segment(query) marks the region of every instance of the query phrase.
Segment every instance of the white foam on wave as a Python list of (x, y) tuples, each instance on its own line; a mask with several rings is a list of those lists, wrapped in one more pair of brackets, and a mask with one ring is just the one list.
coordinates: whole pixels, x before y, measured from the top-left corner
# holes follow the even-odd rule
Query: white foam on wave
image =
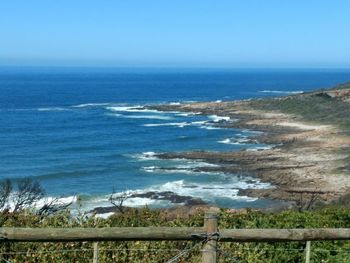
[(211, 115), (207, 116), (211, 119), (212, 119), (213, 122), (230, 121), (230, 117), (226, 116)]
[(109, 106), (105, 108), (108, 110), (114, 112), (141, 112), (146, 113), (144, 112), (155, 113), (162, 113), (161, 111), (148, 109), (140, 105), (136, 105), (138, 106)]
[(217, 172), (201, 171), (195, 168), (208, 167), (218, 167), (218, 165), (217, 164), (213, 164), (202, 161), (191, 160), (182, 158), (183, 159), (178, 159), (162, 160), (166, 162), (165, 165), (161, 166), (146, 166), (142, 167), (142, 170), (152, 173), (172, 173), (193, 174), (193, 175), (200, 174), (223, 175), (223, 173), (221, 172)]
[(170, 102), (169, 105), (181, 105), (181, 103), (179, 102)]
[(209, 122), (207, 121), (195, 121), (191, 122), (191, 124), (196, 125), (201, 125), (206, 124)]
[[(195, 168), (208, 167), (215, 167), (219, 166), (216, 164), (212, 164), (207, 162), (187, 159), (183, 158), (175, 158), (173, 159), (168, 159), (164, 160), (158, 159), (162, 162), (162, 166), (154, 166), (156, 165), (149, 166), (145, 166), (141, 168), (144, 171), (151, 173), (171, 173), (194, 174), (203, 174), (201, 173), (210, 174), (223, 174), (220, 172), (203, 172)], [(141, 156), (147, 156), (140, 159), (143, 160), (152, 160), (149, 158), (151, 158), (155, 155), (152, 151), (150, 155), (148, 155), (143, 153)]]
[(140, 154), (135, 154), (130, 156), (133, 158), (135, 158), (141, 161), (155, 160), (159, 159), (156, 155), (156, 153), (154, 152), (144, 152)]
[[(117, 197), (120, 196), (127, 197), (124, 202), (123, 205), (132, 207), (136, 207), (148, 205), (152, 204), (157, 202), (157, 200), (146, 198), (135, 197), (131, 198), (130, 196), (134, 194), (137, 194), (146, 193), (142, 191), (144, 190), (128, 190), (124, 191), (113, 194), (113, 196)], [(89, 200), (86, 202), (89, 202), (90, 209), (99, 206), (103, 207), (110, 206), (111, 206), (111, 204), (109, 200), (110, 196), (111, 195), (105, 195), (97, 197), (96, 197)]]
[(130, 198), (126, 200), (124, 204), (127, 206), (133, 207), (137, 207), (149, 205), (157, 203), (157, 200), (152, 199), (148, 198), (133, 197), (135, 198)]
[(282, 94), (301, 94), (305, 92), (301, 91), (290, 91), (274, 90), (261, 90), (263, 91), (258, 91), (262, 93), (267, 93)]
[[(217, 127), (213, 125), (214, 124), (209, 122), (209, 121), (195, 121), (191, 122), (180, 122), (162, 123), (153, 123), (143, 124), (144, 127), (154, 127), (171, 126), (181, 128), (183, 128), (187, 126), (196, 126), (202, 129), (213, 130), (218, 130), (223, 128), (221, 127)], [(217, 122), (219, 122), (218, 120)]]
[(160, 169), (162, 169), (158, 166), (148, 166), (146, 167), (142, 167), (142, 171), (143, 170), (146, 172), (154, 172)]
[(223, 174), (219, 172), (210, 172), (194, 171), (195, 167), (193, 167), (185, 165), (179, 165), (175, 167), (168, 167), (150, 166), (142, 167), (142, 170), (149, 173), (162, 173), (160, 174), (168, 173), (166, 174), (173, 173), (190, 174), (192, 175), (205, 174), (209, 175), (210, 174), (214, 175)]
[(232, 140), (228, 138), (220, 141), (218, 141), (218, 143), (227, 144), (236, 145), (240, 145), (241, 143), (234, 141), (232, 141)]
[(63, 107), (42, 107), (44, 108), (39, 108), (36, 110), (41, 111), (70, 111), (71, 109)]
[(211, 126), (207, 125), (202, 126), (198, 127), (202, 129), (213, 130), (218, 130), (223, 128), (219, 127)]
[(250, 144), (254, 144), (258, 143), (258, 141), (249, 139), (250, 138), (244, 137), (240, 137), (242, 138), (227, 138), (223, 140), (217, 141), (219, 143), (235, 145), (241, 145)]
[[(47, 204), (56, 205), (64, 205), (72, 203), (75, 203), (77, 200), (77, 196), (58, 197), (48, 196), (46, 197), (44, 197), (29, 205), (28, 208), (40, 209), (42, 207)], [(13, 210), (15, 207), (15, 199), (16, 193), (13, 193), (9, 198), (7, 203), (10, 211), (14, 211)]]
[(78, 198), (74, 195), (75, 196), (59, 197), (54, 197), (48, 196), (50, 197), (45, 197), (41, 199), (34, 203), (34, 207), (37, 208), (39, 208), (46, 204), (50, 203), (58, 205), (63, 205), (67, 204), (74, 203), (76, 202)]
[(173, 118), (169, 116), (157, 115), (119, 115), (124, 118), (137, 119), (149, 119), (166, 120), (172, 120)]
[(218, 165), (216, 164), (209, 163), (201, 161), (196, 161), (184, 159), (186, 162), (187, 160), (186, 165), (189, 167), (195, 168), (198, 167), (218, 167)]
[[(150, 198), (144, 197), (129, 197), (135, 194), (140, 194), (149, 192), (147, 188), (147, 190), (132, 190), (134, 191), (129, 190), (120, 192), (113, 194), (116, 197), (120, 196), (127, 197), (123, 203), (124, 206), (131, 207), (136, 207), (153, 206), (157, 207), (168, 206), (172, 204), (168, 201), (164, 200), (155, 200)], [(81, 207), (83, 211), (87, 212), (97, 207), (111, 207), (112, 205), (109, 200), (110, 195), (99, 196), (82, 202)], [(99, 217), (103, 217), (106, 218), (114, 214), (113, 212), (109, 212), (100, 214), (99, 213)]]
[[(124, 203), (125, 206), (134, 207), (150, 206), (157, 207), (163, 207), (171, 205), (170, 200), (157, 200), (146, 197), (131, 197), (132, 195), (143, 194), (150, 192), (154, 192), (158, 193), (165, 192), (172, 192), (177, 195), (184, 196), (190, 196), (194, 198), (200, 198), (205, 201), (210, 202), (214, 202), (218, 198), (249, 202), (255, 201), (258, 199), (245, 196), (238, 196), (239, 189), (248, 189), (246, 188), (254, 189), (271, 188), (271, 185), (267, 183), (262, 183), (257, 180), (252, 180), (247, 177), (245, 181), (234, 180), (221, 182), (215, 181), (215, 183), (196, 183), (186, 182), (183, 180), (170, 181), (163, 184), (155, 185), (142, 189), (123, 191), (115, 194), (115, 196), (128, 196)], [(96, 207), (107, 207), (112, 205), (108, 200), (111, 195), (104, 195), (87, 200), (83, 204), (83, 210), (88, 211)], [(106, 213), (101, 216), (110, 216), (111, 214)]]
[(151, 187), (147, 189), (143, 190), (144, 192), (151, 191), (160, 192), (164, 192), (169, 191), (182, 196), (190, 196), (200, 198), (206, 201), (212, 201), (216, 198), (226, 198), (234, 200), (254, 201), (258, 198), (252, 198), (244, 196), (238, 196), (239, 189), (245, 189), (249, 188), (256, 189), (268, 188), (271, 185), (257, 181), (251, 183), (242, 181), (233, 182), (215, 183), (202, 184), (204, 183), (188, 183), (183, 180), (179, 180), (177, 181), (173, 181), (160, 185)]
[(83, 104), (73, 105), (72, 108), (79, 108), (94, 107), (107, 106), (112, 104), (110, 103), (87, 103)]
[(169, 126), (173, 126), (183, 128), (183, 127), (191, 125), (191, 123), (185, 122), (175, 122), (173, 123), (165, 123), (149, 124), (143, 124), (144, 127), (152, 127)]
[(189, 116), (193, 116), (201, 114), (200, 112), (187, 112), (185, 113), (179, 113), (176, 115), (181, 116), (188, 117)]

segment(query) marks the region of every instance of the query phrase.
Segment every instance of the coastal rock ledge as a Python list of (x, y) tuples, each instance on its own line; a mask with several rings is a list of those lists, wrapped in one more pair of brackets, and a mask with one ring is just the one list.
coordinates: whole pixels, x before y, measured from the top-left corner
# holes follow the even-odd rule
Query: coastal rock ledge
[[(149, 106), (149, 108), (164, 111), (192, 112), (198, 114), (209, 115), (226, 116), (237, 121), (221, 121), (215, 125), (227, 128), (249, 129), (263, 132), (250, 139), (273, 145), (272, 149), (265, 149), (253, 151), (245, 150), (234, 152), (212, 152), (204, 151), (165, 153), (156, 156), (164, 159), (183, 158), (203, 161), (216, 165), (212, 167), (200, 167), (195, 169), (206, 171), (217, 171), (257, 177), (262, 181), (271, 183), (274, 187), (270, 189), (240, 189), (239, 194), (254, 197), (300, 202), (300, 199), (311, 199), (316, 197), (320, 201), (328, 203), (348, 193), (350, 188), (350, 119), (346, 116), (350, 116), (350, 102), (348, 98), (350, 93), (350, 85), (343, 85), (338, 89), (325, 90), (276, 98), (225, 102), (207, 102), (172, 105)], [(321, 94), (330, 94), (325, 97)], [(328, 117), (331, 113), (333, 118)]]

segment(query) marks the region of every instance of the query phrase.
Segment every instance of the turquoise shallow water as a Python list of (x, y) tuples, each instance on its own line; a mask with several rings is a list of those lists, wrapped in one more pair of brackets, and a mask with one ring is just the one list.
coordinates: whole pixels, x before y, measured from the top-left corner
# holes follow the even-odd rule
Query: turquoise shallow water
[[(172, 191), (180, 195), (191, 195), (222, 206), (234, 207), (267, 205), (266, 201), (237, 196), (237, 189), (251, 187), (270, 187), (250, 178), (231, 174), (189, 172), (190, 168), (207, 165), (187, 160), (159, 160), (153, 157), (153, 153), (177, 151), (204, 150), (224, 151), (260, 147), (265, 145), (247, 143), (246, 138), (253, 135), (251, 131), (228, 129), (214, 129), (213, 124), (223, 116), (205, 116), (177, 113), (168, 113), (146, 110), (142, 107), (147, 104), (172, 103), (181, 103), (191, 101), (205, 101), (228, 100), (283, 95), (332, 85), (350, 80), (350, 72), (344, 71), (261, 71), (179, 70), (159, 71), (106, 69), (17, 69), (1, 68), (0, 74), (0, 177), (15, 180), (24, 177), (33, 177), (41, 182), (50, 196), (67, 196), (80, 195), (85, 204), (91, 206), (108, 205), (107, 198), (114, 188), (117, 192), (125, 191), (141, 193), (149, 191)], [(167, 206), (168, 202), (156, 202), (143, 198), (128, 199), (129, 205), (145, 205)]]

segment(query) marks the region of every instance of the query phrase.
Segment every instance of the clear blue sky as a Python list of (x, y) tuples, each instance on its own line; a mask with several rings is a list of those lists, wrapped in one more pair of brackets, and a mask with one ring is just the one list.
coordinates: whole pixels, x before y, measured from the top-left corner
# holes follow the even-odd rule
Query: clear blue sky
[(0, 7), (0, 65), (105, 66), (124, 66), (215, 67), (350, 67), (350, 0), (221, 0), (217, 1), (201, 0), (68, 0), (3, 0)]

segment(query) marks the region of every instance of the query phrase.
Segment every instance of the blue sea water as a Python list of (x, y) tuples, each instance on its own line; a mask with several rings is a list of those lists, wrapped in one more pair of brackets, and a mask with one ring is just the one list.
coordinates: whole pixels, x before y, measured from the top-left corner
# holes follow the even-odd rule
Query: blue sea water
[[(260, 206), (267, 205), (267, 201), (237, 196), (238, 189), (250, 187), (261, 188), (271, 186), (245, 176), (230, 174), (192, 172), (188, 169), (198, 166), (210, 165), (186, 160), (161, 160), (154, 158), (153, 153), (196, 150), (231, 151), (247, 148), (265, 147), (265, 145), (246, 143), (245, 139), (255, 132), (230, 129), (215, 129), (212, 124), (218, 120), (218, 116), (207, 116), (184, 114), (174, 112), (168, 113), (145, 110), (142, 106), (151, 104), (180, 103), (194, 101), (222, 101), (283, 95), (330, 86), (350, 80), (350, 70), (218, 70), (174, 69), (170, 70), (67, 68), (0, 68), (0, 179), (8, 178), (14, 180), (25, 177), (32, 177), (42, 184), (50, 196), (68, 196), (79, 195), (89, 208), (108, 204), (108, 196), (113, 190), (117, 192), (142, 193), (149, 191), (172, 191), (178, 194), (199, 197), (208, 202), (228, 207)], [(145, 198), (128, 199), (128, 205), (143, 205), (168, 206), (169, 202), (149, 200)]]

